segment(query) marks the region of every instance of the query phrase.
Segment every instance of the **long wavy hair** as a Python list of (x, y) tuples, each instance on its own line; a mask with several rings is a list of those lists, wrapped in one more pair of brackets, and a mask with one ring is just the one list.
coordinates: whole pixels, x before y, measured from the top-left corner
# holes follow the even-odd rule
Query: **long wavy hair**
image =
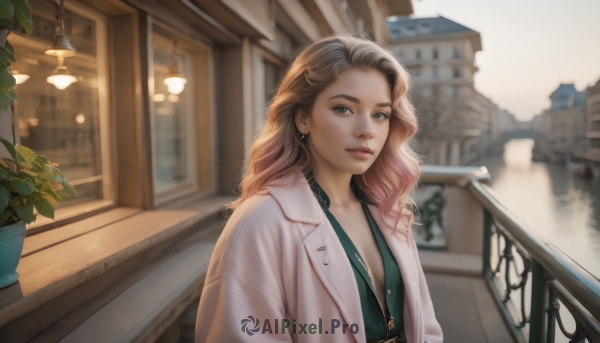
[(388, 137), (380, 154), (370, 168), (364, 174), (354, 176), (358, 184), (379, 207), (384, 221), (393, 227), (400, 219), (409, 229), (413, 222), (412, 203), (408, 195), (418, 182), (420, 170), (419, 165), (420, 161), (416, 153), (407, 144), (417, 131), (417, 120), (414, 107), (407, 96), (411, 77), (390, 51), (384, 49), (373, 42), (356, 35), (327, 37), (310, 45), (299, 54), (281, 81), (277, 92), (268, 108), (266, 122), (261, 131), (254, 139), (249, 152), (249, 163), (238, 186), (239, 198), (227, 206), (234, 211), (243, 201), (266, 188), (268, 184), (292, 173), (302, 172), (306, 174), (313, 170), (313, 160), (307, 141), (301, 139), (294, 118), (297, 110), (301, 109), (310, 115), (316, 98), (325, 88), (334, 83), (342, 72), (351, 68), (380, 71), (389, 83), (392, 94), (392, 113)]

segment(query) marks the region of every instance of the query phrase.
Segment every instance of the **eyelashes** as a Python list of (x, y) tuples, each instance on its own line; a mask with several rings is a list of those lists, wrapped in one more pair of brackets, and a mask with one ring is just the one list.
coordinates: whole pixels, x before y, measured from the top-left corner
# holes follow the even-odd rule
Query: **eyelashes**
[[(345, 106), (337, 106), (332, 109), (341, 114), (348, 114), (348, 113), (344, 111), (350, 111), (350, 108), (349, 108)], [(386, 120), (390, 118), (392, 116), (384, 112), (378, 112), (374, 115), (382, 115), (381, 119)], [(341, 109), (342, 111), (339, 110)]]

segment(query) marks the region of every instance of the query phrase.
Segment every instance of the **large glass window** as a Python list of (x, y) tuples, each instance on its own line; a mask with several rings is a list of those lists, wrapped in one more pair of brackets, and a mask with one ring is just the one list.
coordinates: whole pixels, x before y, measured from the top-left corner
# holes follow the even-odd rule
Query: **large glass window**
[[(178, 46), (174, 55), (175, 42), (173, 38), (154, 32), (152, 36), (152, 58), (153, 88), (152, 94), (153, 122), (154, 178), (154, 187), (158, 202), (173, 194), (181, 194), (181, 192), (193, 191), (197, 189), (196, 175), (195, 134), (194, 101), (193, 54), (180, 46)], [(180, 76), (186, 80), (182, 91), (166, 85), (165, 80), (173, 70), (174, 64), (178, 64), (181, 74)]]
[(74, 57), (65, 58), (64, 63), (70, 73), (76, 77), (76, 81), (62, 90), (47, 82), (47, 77), (53, 74), (58, 65), (58, 57), (46, 55), (44, 51), (49, 47), (56, 32), (55, 9), (52, 3), (45, 0), (29, 0), (33, 14), (33, 33), (29, 36), (17, 33), (10, 34), (8, 40), (15, 49), (17, 60), (13, 65), (13, 69), (30, 78), (17, 86), (18, 101), (15, 103), (18, 119), (21, 144), (29, 147), (58, 165), (75, 189), (77, 197), (63, 199), (60, 208), (93, 200), (111, 198), (108, 167), (107, 148), (102, 146), (107, 143), (103, 136), (107, 118), (106, 79), (104, 24), (96, 14), (66, 6), (64, 13), (64, 29), (77, 53)]

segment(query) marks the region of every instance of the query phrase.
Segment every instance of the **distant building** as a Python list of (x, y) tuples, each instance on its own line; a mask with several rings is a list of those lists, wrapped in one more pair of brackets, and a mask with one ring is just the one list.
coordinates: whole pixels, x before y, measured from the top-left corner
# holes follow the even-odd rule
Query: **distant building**
[(569, 154), (575, 151), (583, 151), (585, 148), (585, 136), (587, 111), (586, 98), (586, 94), (576, 90), (573, 84), (560, 84), (558, 88), (550, 95), (551, 104), (550, 108), (546, 110), (535, 120), (534, 129), (540, 138), (536, 144), (541, 153), (542, 158), (557, 162), (560, 161), (567, 161)]
[(431, 18), (415, 18), (401, 17), (394, 21), (388, 21), (391, 35), (390, 47), (392, 51), (408, 70), (412, 77), (413, 89), (411, 95), (418, 111), (421, 130), (413, 143), (415, 148), (420, 154), (427, 155), (427, 164), (448, 165), (459, 165), (468, 162), (482, 153), (486, 146), (499, 131), (494, 129), (499, 109), (492, 101), (475, 90), (474, 76), (478, 69), (475, 63), (475, 54), (482, 49), (481, 36), (478, 32), (442, 16)]
[(586, 89), (587, 97), (587, 126), (585, 136), (587, 143), (586, 160), (587, 158), (591, 171), (595, 177), (600, 177), (600, 80), (594, 85)]

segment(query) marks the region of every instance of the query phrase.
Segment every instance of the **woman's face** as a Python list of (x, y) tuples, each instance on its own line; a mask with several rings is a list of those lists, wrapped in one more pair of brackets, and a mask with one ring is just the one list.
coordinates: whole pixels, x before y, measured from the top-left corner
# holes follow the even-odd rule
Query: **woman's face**
[(365, 71), (353, 68), (347, 70), (340, 74), (338, 80), (327, 88), (317, 97), (311, 115), (307, 116), (300, 111), (296, 117), (296, 124), (301, 133), (306, 134), (315, 161), (316, 167), (319, 171), (327, 170), (334, 173), (347, 173), (359, 175), (367, 171), (376, 159), (383, 147), (388, 135), (392, 113), (391, 100), (391, 89), (384, 75), (376, 70)]

